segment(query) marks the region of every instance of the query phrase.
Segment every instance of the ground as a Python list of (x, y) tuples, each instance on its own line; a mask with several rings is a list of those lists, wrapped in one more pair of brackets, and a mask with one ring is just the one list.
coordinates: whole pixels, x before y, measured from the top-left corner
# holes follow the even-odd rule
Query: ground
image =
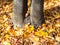
[[(44, 0), (44, 10), (45, 24), (44, 23), (41, 27), (40, 25), (36, 30), (34, 27), (34, 26), (27, 24), (25, 24), (23, 28), (21, 28), (14, 26), (13, 25), (11, 21), (11, 17), (13, 16), (13, 1), (12, 0), (10, 1), (6, 0), (8, 1), (4, 0), (0, 0), (0, 45), (24, 45), (22, 44), (27, 45), (60, 45), (60, 0)], [(28, 10), (26, 14), (26, 16), (29, 14), (30, 8), (28, 8)], [(30, 2), (29, 0), (28, 6), (29, 6)]]

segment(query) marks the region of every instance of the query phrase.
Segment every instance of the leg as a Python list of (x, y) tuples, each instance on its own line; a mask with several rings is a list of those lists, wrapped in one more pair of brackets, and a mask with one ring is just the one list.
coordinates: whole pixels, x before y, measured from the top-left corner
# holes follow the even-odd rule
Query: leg
[(30, 17), (32, 26), (33, 24), (37, 29), (38, 26), (43, 24), (44, 20), (43, 8), (44, 0), (32, 0), (31, 8)]
[(14, 0), (14, 5), (13, 10), (14, 14), (12, 18), (13, 25), (17, 26), (18, 27), (22, 27), (24, 22), (24, 12), (23, 14), (24, 10), (23, 12), (23, 6), (24, 0)]

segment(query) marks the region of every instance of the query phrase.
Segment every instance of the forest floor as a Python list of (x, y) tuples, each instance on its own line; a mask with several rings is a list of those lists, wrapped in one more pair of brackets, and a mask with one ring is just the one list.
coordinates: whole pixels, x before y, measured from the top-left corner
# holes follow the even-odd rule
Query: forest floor
[[(40, 26), (36, 29), (35, 30), (34, 26), (28, 24), (24, 24), (26, 25), (22, 28), (18, 28), (20, 27), (13, 26), (12, 22), (10, 21), (12, 16), (13, 16), (13, 9), (12, 11), (13, 7), (13, 1), (10, 1), (0, 0), (0, 45), (24, 45), (22, 44), (27, 45), (60, 45), (60, 0), (45, 0), (44, 3), (44, 12), (45, 20), (45, 24), (44, 24), (41, 26)], [(29, 12), (28, 10), (27, 15)]]

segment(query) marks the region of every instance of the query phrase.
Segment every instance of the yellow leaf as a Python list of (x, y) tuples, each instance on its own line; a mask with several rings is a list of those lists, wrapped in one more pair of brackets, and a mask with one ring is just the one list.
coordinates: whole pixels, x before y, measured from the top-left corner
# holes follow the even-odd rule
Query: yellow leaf
[(56, 32), (56, 30), (52, 29), (51, 30), (50, 28), (49, 33), (52, 32)]
[(5, 40), (9, 39), (10, 37), (7, 33), (5, 36)]
[(15, 37), (16, 34), (14, 30), (13, 29), (9, 29), (11, 30), (8, 30), (8, 32), (10, 35), (14, 35)]
[(29, 33), (25, 32), (24, 33), (24, 38), (25, 38), (29, 37)]
[(4, 15), (3, 17), (5, 20), (6, 16), (6, 15)]
[(31, 26), (29, 28), (28, 26), (27, 32), (31, 33), (34, 29), (34, 26), (29, 25)]
[(39, 38), (35, 36), (33, 39), (35, 42), (40, 40), (39, 39)]
[(40, 35), (39, 32), (40, 31), (36, 32), (35, 31), (35, 35), (39, 36)]
[(39, 36), (43, 36), (44, 37), (48, 36), (48, 33), (43, 31), (44, 30), (40, 30), (40, 31), (35, 32), (35, 35)]
[(12, 45), (9, 43), (7, 43), (7, 45)]

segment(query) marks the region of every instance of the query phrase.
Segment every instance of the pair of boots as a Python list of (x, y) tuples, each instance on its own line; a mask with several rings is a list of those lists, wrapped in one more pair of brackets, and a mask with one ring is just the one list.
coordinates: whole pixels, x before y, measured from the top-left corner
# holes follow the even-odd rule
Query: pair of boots
[(13, 7), (14, 16), (12, 18), (13, 25), (14, 25), (18, 27), (24, 27), (22, 26), (26, 23), (32, 23), (30, 24), (37, 28), (38, 26), (43, 24), (44, 22), (44, 17), (43, 8), (44, 0), (31, 0), (31, 5), (30, 12), (30, 16), (26, 18), (25, 17), (26, 10), (25, 12), (26, 8), (27, 9), (25, 4), (27, 4), (27, 0), (14, 0), (14, 9)]

